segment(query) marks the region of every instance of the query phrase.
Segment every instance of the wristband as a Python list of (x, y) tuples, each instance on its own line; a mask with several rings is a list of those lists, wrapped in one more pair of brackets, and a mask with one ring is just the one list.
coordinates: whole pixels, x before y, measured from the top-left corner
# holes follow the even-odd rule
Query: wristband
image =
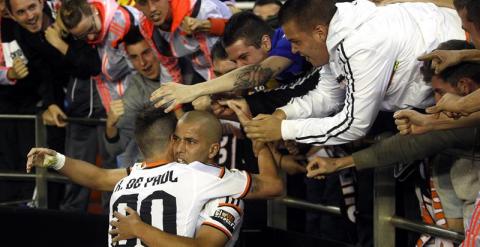
[(65, 164), (66, 157), (62, 154), (57, 152), (55, 156), (49, 155), (45, 155), (44, 161), (42, 165), (42, 167), (47, 168), (52, 168), (56, 170), (60, 170)]

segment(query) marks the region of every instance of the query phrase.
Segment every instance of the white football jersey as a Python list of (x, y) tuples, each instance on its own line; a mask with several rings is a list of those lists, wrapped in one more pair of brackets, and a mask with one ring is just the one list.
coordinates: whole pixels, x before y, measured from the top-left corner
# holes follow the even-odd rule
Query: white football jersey
[[(223, 197), (242, 198), (248, 193), (251, 182), (251, 177), (246, 171), (230, 170), (223, 167), (208, 165), (198, 162), (193, 162), (187, 165), (174, 162), (150, 167), (143, 167), (141, 163), (134, 164), (129, 175), (118, 182), (111, 197), (110, 204), (110, 220), (113, 220), (113, 212), (117, 211), (125, 215), (125, 207), (127, 206), (137, 211), (143, 222), (171, 234), (193, 238), (200, 213), (206, 203), (210, 200)], [(119, 241), (120, 246), (144, 246), (139, 239)], [(113, 236), (109, 235), (109, 246), (113, 246), (111, 240)]]
[(201, 226), (205, 225), (216, 228), (224, 233), (229, 239), (225, 247), (233, 247), (239, 236), (240, 231), (243, 218), (244, 202), (240, 199), (235, 199), (231, 197), (224, 197), (209, 201), (205, 206), (201, 213), (197, 223), (197, 231)]

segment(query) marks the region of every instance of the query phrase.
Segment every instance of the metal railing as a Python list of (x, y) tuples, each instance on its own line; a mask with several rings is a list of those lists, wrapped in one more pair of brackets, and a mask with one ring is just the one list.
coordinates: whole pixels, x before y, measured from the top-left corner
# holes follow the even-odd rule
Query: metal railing
[[(457, 243), (464, 241), (464, 234), (446, 229), (435, 225), (428, 225), (421, 222), (417, 222), (400, 217), (395, 215), (395, 179), (393, 176), (393, 168), (388, 167), (386, 168), (376, 168), (374, 175), (374, 211), (373, 216), (374, 226), (374, 247), (395, 246), (395, 232), (396, 228), (404, 229), (410, 231), (428, 234), (433, 236), (451, 240)], [(337, 215), (342, 215), (339, 207), (325, 205), (313, 203), (289, 197), (284, 197), (268, 201), (268, 226), (284, 230), (286, 230), (286, 207), (292, 207), (317, 212), (322, 212)], [(271, 219), (275, 217), (280, 219)]]
[[(0, 203), (0, 206), (11, 205), (27, 202), (31, 202), (33, 206), (38, 208), (47, 209), (47, 203), (48, 194), (47, 183), (48, 181), (59, 182), (65, 182), (69, 180), (57, 174), (49, 173), (46, 168), (35, 168), (36, 174), (32, 174), (9, 172), (0, 172), (0, 180), (28, 180), (35, 179), (35, 189), (32, 201), (28, 200), (5, 202)], [(35, 131), (35, 147), (47, 147), (46, 138), (46, 126), (44, 125), (41, 113), (38, 114), (34, 115), (0, 114), (0, 120), (30, 120), (34, 121)], [(107, 119), (73, 118), (69, 118), (65, 119), (66, 122), (93, 125), (104, 124)]]

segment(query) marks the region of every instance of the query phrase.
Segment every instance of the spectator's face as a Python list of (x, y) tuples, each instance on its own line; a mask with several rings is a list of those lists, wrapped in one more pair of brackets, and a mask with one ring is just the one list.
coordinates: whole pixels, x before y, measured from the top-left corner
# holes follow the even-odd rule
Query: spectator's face
[(188, 164), (194, 161), (198, 161), (204, 163), (209, 163), (216, 155), (218, 152), (219, 143), (209, 143), (207, 139), (203, 133), (209, 129), (207, 128), (203, 128), (198, 124), (184, 123), (180, 121), (177, 125), (176, 130), (173, 136), (174, 158), (177, 162), (184, 163)]
[(29, 31), (29, 32), (34, 33), (38, 32), (42, 30), (43, 16), (43, 2), (40, 0), (11, 0), (11, 15), (14, 20), (21, 26)]
[(268, 57), (268, 51), (270, 50), (271, 44), (270, 38), (266, 34), (259, 48), (258, 48), (253, 45), (247, 45), (244, 39), (240, 39), (231, 45), (225, 48), (229, 59), (235, 63), (237, 67), (241, 67), (246, 65), (257, 64), (261, 62)]
[(267, 5), (255, 6), (253, 9), (253, 13), (258, 16), (260, 17), (264, 20), (268, 20), (268, 19), (277, 15), (281, 7), (276, 4), (265, 4)]
[(438, 102), (444, 94), (449, 93), (461, 96), (467, 95), (473, 92), (479, 88), (477, 83), (475, 83), (472, 79), (468, 78), (462, 78), (458, 81), (456, 86), (453, 86), (439, 77), (435, 75), (432, 78), (431, 84), (434, 91), (435, 101)]
[(136, 70), (143, 76), (149, 79), (154, 80), (158, 80), (160, 77), (160, 66), (159, 61), (155, 53), (145, 40), (141, 41), (131, 45), (126, 46), (126, 48), (129, 58), (133, 65)]
[(4, 0), (0, 0), (0, 14), (2, 18), (8, 18), (10, 17), (7, 9), (6, 8)]
[(293, 53), (298, 53), (304, 57), (309, 62), (314, 66), (318, 67), (327, 64), (329, 60), (329, 56), (326, 44), (326, 40), (328, 29), (328, 27), (321, 25), (317, 25), (313, 30), (309, 31), (305, 31), (299, 28), (297, 24), (291, 21), (283, 25), (283, 29), (287, 38), (291, 43)]
[(97, 9), (93, 8), (92, 9), (92, 14), (87, 16), (88, 15), (83, 15), (81, 20), (76, 27), (73, 28), (69, 30), (72, 35), (77, 39), (92, 41), (96, 40), (99, 35), (101, 31), (101, 27), (102, 25), (100, 17)]
[(170, 7), (169, 0), (138, 0), (140, 1), (136, 1), (136, 7), (143, 12), (144, 15), (158, 27), (163, 25), (166, 21), (171, 18)]
[(229, 72), (237, 68), (235, 63), (232, 61), (228, 59), (215, 59), (213, 62), (214, 69), (213, 67), (213, 69), (216, 76), (220, 76)]
[(465, 7), (464, 9), (460, 10), (458, 10), (458, 13), (461, 19), (462, 23), (462, 28), (467, 32), (470, 34), (472, 41), (476, 49), (480, 49), (480, 27), (476, 27), (474, 23), (473, 22), (468, 20), (467, 15), (467, 11)]
[(443, 80), (439, 77), (434, 75), (431, 82), (434, 93), (434, 97), (436, 102), (438, 102), (444, 94), (449, 93), (455, 94), (456, 95), (460, 95), (460, 93), (458, 89), (447, 82)]

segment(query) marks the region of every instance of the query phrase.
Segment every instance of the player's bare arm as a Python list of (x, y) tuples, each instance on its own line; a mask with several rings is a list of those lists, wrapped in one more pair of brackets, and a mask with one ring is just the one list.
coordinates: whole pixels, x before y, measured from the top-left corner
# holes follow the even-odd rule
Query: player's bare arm
[(192, 246), (204, 247), (208, 246), (217, 247), (225, 246), (228, 240), (227, 236), (224, 233), (217, 229), (206, 225), (201, 226), (194, 238), (183, 237), (167, 233), (143, 222), (136, 211), (126, 206), (127, 217), (117, 212), (113, 212), (116, 220), (110, 222), (114, 228), (109, 232), (113, 237), (112, 242), (116, 242), (132, 238), (138, 238), (148, 246), (153, 247), (176, 246), (180, 247), (187, 246), (191, 247)]
[[(250, 199), (269, 198), (281, 196), (283, 192), (283, 182), (278, 173), (278, 168), (269, 147), (263, 143), (259, 142), (253, 142), (254, 152), (258, 158), (259, 174), (252, 174), (252, 184), (248, 193), (245, 198)], [(241, 108), (238, 102), (231, 100), (226, 102), (229, 107), (234, 111), (242, 125), (245, 126), (251, 119)]]
[(161, 86), (160, 88), (153, 92), (150, 98), (152, 102), (156, 102), (155, 107), (165, 107), (167, 113), (174, 109), (176, 105), (191, 102), (201, 96), (241, 89), (251, 88), (256, 86), (263, 85), (268, 81), (286, 68), (291, 65), (292, 61), (286, 58), (277, 56), (273, 56), (266, 59), (259, 64), (245, 66), (232, 71), (218, 78), (194, 85), (184, 85), (176, 83), (168, 83)]
[(27, 172), (31, 172), (33, 167), (39, 167), (52, 168), (64, 175), (77, 184), (97, 190), (104, 191), (113, 191), (114, 188), (117, 182), (128, 175), (126, 169), (102, 169), (94, 165), (87, 162), (67, 157), (53, 150), (44, 148), (32, 148), (27, 156), (27, 164), (26, 166)]

